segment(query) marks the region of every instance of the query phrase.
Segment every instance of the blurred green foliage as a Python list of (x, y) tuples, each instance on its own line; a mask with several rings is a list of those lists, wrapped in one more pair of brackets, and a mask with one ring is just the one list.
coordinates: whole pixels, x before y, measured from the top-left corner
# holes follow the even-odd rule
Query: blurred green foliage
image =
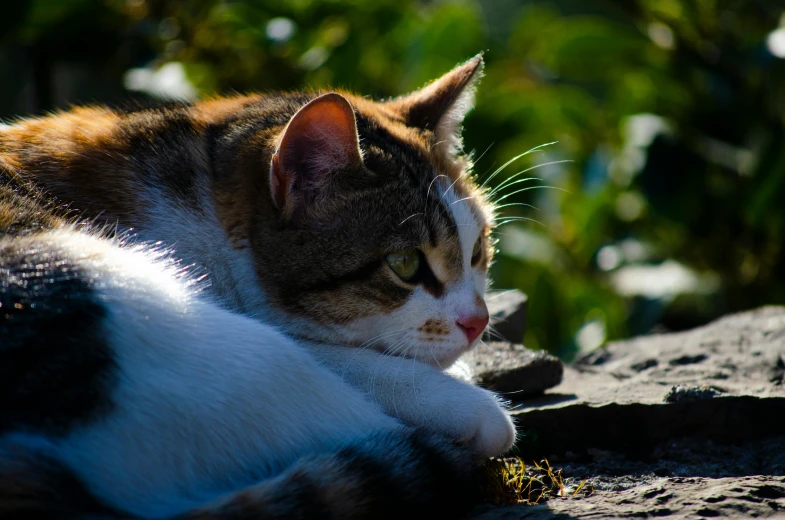
[[(36, 0), (5, 5), (0, 32), (0, 118), (37, 113), (72, 103), (111, 102), (175, 92), (161, 76), (159, 88), (149, 86), (166, 64), (181, 64), (189, 83), (202, 95), (241, 91), (339, 86), (377, 97), (395, 96), (417, 88), (480, 51), (486, 51), (486, 74), (479, 90), (476, 109), (465, 122), (466, 148), (476, 150), (476, 172), (482, 181), (509, 159), (541, 144), (557, 141), (512, 163), (489, 182), (503, 201), (500, 252), (492, 273), (498, 287), (518, 287), (531, 296), (526, 345), (553, 351), (567, 359), (606, 340), (662, 329), (684, 329), (728, 312), (771, 303), (785, 303), (785, 59), (785, 6), (778, 0), (467, 0), (463, 1), (363, 0)], [(522, 175), (540, 179), (512, 184), (515, 172), (542, 165)]]

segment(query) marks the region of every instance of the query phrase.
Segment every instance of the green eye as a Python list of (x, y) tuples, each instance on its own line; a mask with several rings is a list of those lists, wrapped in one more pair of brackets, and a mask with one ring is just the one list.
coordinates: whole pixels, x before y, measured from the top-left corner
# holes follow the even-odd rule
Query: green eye
[(404, 281), (409, 281), (415, 277), (419, 271), (420, 261), (420, 256), (418, 250), (407, 250), (390, 254), (386, 256), (386, 260), (392, 270)]

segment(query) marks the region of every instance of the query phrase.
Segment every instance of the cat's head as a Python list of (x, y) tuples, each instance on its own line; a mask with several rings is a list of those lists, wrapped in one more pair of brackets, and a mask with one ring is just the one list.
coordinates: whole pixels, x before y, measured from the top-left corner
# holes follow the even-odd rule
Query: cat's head
[(293, 334), (313, 339), (370, 348), (446, 367), (475, 344), (488, 322), (488, 312), (484, 299), (487, 271), (493, 250), (489, 236), (492, 224), (490, 207), (468, 173), (468, 162), (461, 152), (460, 125), (471, 105), (475, 83), (481, 74), (482, 59), (478, 56), (410, 95), (379, 103), (349, 94), (332, 92), (301, 100), (298, 111), (270, 139), (265, 192), (250, 238), (255, 266), (279, 324)]

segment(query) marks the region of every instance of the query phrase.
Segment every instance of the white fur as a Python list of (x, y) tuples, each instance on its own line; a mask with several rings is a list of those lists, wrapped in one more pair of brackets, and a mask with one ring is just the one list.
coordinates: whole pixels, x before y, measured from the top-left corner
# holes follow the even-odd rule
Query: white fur
[(319, 363), (304, 349), (271, 327), (205, 302), (190, 292), (177, 272), (143, 249), (129, 250), (119, 248), (107, 241), (68, 231), (45, 234), (41, 240), (65, 253), (66, 257), (84, 267), (95, 281), (110, 312), (106, 327), (119, 367), (119, 379), (112, 396), (116, 406), (103, 418), (50, 443), (28, 439), (25, 444), (49, 445), (48, 451), (71, 468), (90, 489), (110, 505), (141, 516), (155, 518), (180, 513), (259, 479), (274, 475), (305, 453), (323, 452), (375, 431), (397, 428), (399, 424), (361, 394)]
[(452, 215), (457, 229), (462, 255), (464, 274), (467, 280), (471, 282), (480, 295), (484, 297), (486, 282), (485, 284), (486, 273), (483, 269), (472, 268), (471, 261), (473, 248), (481, 233), (484, 225), (484, 215), (477, 215), (469, 199), (461, 195), (452, 189), (452, 185), (445, 187), (440, 183), (438, 187), (441, 203), (448, 208)]
[(89, 489), (109, 505), (145, 518), (162, 518), (187, 511), (283, 470), (304, 454), (328, 451), (371, 433), (400, 427), (394, 416), (408, 424), (425, 427), (471, 444), (479, 455), (499, 455), (511, 446), (516, 431), (494, 394), (459, 381), (415, 360), (383, 356), (369, 351), (298, 344), (259, 320), (224, 310), (196, 293), (181, 269), (156, 249), (139, 246), (119, 247), (119, 243), (66, 229), (35, 236), (30, 245), (55, 249), (88, 273), (110, 313), (104, 325), (118, 364), (118, 379), (112, 391), (113, 408), (102, 418), (57, 439), (15, 435), (14, 440), (46, 451), (69, 467)]
[(176, 257), (191, 271), (198, 275), (208, 275), (205, 283), (211, 296), (227, 307), (244, 314), (264, 319), (266, 314), (266, 297), (255, 273), (249, 248), (237, 250), (233, 247), (217, 217), (212, 198), (209, 192), (210, 181), (198, 182), (200, 189), (197, 197), (198, 209), (183, 206), (175, 200), (166, 197), (152, 188), (147, 196), (149, 225), (142, 230), (134, 230), (136, 240), (160, 244), (164, 247), (176, 250)]
[(464, 88), (450, 107), (440, 120), (435, 132), (435, 138), (437, 143), (446, 145), (446, 150), (449, 155), (454, 157), (463, 151), (463, 144), (461, 132), (461, 127), (465, 118), (469, 111), (474, 107), (475, 93), (477, 82), (481, 76), (481, 72), (477, 72), (469, 85)]
[(475, 453), (484, 456), (494, 456), (506, 452), (514, 443), (516, 432), (513, 422), (497, 396), (491, 392), (459, 380), (432, 367), (412, 359), (386, 356), (368, 349), (357, 351), (346, 347), (322, 345), (313, 345), (309, 348), (322, 361), (352, 384), (365, 392), (389, 414), (400, 419), (407, 424), (430, 429), (471, 445)]

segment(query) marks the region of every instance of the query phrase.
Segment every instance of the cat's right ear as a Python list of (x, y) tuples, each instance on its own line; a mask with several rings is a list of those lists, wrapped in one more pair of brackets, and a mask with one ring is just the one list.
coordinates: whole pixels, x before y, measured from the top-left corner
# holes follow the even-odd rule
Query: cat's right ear
[(434, 145), (446, 149), (450, 155), (457, 155), (462, 150), (461, 127), (464, 118), (473, 105), (475, 87), (482, 75), (483, 63), (482, 53), (461, 64), (423, 88), (407, 95), (385, 102), (390, 109), (398, 113), (406, 124), (432, 133)]
[(344, 97), (336, 93), (328, 93), (315, 98), (300, 109), (291, 119), (282, 133), (278, 146), (271, 160), (269, 185), (273, 203), (288, 218), (305, 204), (312, 202), (320, 197), (336, 174), (345, 168), (362, 165), (362, 160), (353, 108)]

